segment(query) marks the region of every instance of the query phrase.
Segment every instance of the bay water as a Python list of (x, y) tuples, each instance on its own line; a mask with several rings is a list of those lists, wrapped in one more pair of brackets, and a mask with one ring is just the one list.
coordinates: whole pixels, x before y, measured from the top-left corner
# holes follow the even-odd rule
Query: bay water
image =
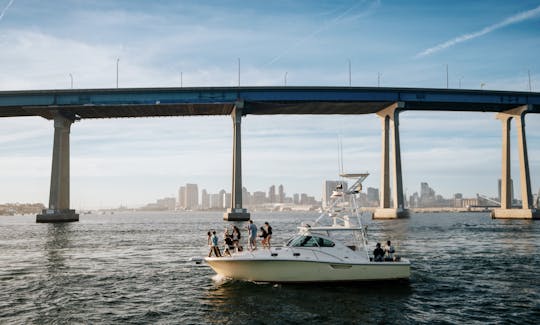
[[(80, 215), (80, 222), (59, 224), (36, 224), (34, 216), (0, 216), (0, 324), (294, 324), (417, 324), (421, 323), (456, 324), (538, 324), (540, 317), (540, 222), (528, 220), (492, 220), (488, 213), (436, 213), (414, 214), (407, 220), (362, 220), (368, 225), (369, 249), (373, 250), (376, 242), (392, 241), (398, 254), (411, 260), (411, 278), (409, 282), (326, 284), (305, 284), (299, 285), (241, 282), (219, 278), (208, 266), (190, 261), (190, 257), (201, 257), (208, 254), (206, 232), (215, 228), (221, 236), (226, 223), (219, 212), (122, 212), (124, 213)], [(259, 227), (267, 220), (273, 227), (273, 245), (279, 245), (292, 236), (301, 221), (313, 221), (319, 215), (315, 212), (254, 212), (251, 217)]]

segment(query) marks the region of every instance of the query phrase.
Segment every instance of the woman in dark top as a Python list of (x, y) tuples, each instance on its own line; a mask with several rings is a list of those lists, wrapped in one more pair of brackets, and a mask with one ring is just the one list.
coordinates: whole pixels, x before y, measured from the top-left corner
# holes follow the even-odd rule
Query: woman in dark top
[(263, 247), (263, 248), (267, 246), (266, 243), (267, 238), (268, 234), (266, 230), (265, 231), (264, 227), (260, 227), (261, 234), (258, 236), (262, 238), (261, 242)]
[(266, 223), (265, 221), (266, 232), (267, 231), (266, 243), (268, 248), (270, 248), (271, 244), (270, 242), (272, 235), (272, 228), (267, 221)]

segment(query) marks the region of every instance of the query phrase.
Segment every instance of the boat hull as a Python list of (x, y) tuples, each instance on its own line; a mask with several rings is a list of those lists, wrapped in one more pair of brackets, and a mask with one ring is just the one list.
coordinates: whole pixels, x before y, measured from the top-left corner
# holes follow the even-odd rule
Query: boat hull
[(227, 258), (206, 258), (206, 261), (215, 272), (221, 275), (232, 279), (248, 281), (285, 283), (286, 282), (298, 283), (305, 282), (328, 282), (351, 281), (370, 281), (389, 280), (408, 279), (410, 275), (410, 264), (408, 261), (398, 262), (371, 262), (352, 264), (312, 261), (278, 260), (273, 259), (255, 260)]

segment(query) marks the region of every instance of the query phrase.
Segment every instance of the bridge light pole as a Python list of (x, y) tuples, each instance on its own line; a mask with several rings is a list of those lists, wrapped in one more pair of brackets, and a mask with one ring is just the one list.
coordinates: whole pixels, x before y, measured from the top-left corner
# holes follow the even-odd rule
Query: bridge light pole
[(446, 87), (448, 90), (449, 86), (449, 82), (448, 69), (448, 64), (446, 64)]
[(351, 68), (351, 61), (352, 60), (348, 59), (348, 64), (349, 80), (349, 87), (351, 87), (352, 83)]
[(73, 89), (73, 77), (72, 73), (69, 73), (69, 74), (71, 81), (71, 89)]
[(120, 59), (118, 58), (117, 57), (116, 64), (116, 88), (119, 88), (119, 63)]

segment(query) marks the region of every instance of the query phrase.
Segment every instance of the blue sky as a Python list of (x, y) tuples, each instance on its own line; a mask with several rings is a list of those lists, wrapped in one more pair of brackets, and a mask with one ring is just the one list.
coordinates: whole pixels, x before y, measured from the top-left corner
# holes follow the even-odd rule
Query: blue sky
[[(241, 59), (241, 85), (282, 85), (287, 74), (287, 86), (312, 85), (331, 86), (348, 85), (348, 63), (350, 59), (353, 86), (377, 86), (378, 74), (382, 86), (445, 88), (447, 64), (450, 88), (529, 90), (528, 75), (530, 70), (532, 91), (540, 90), (540, 1), (454, 1), (450, 3), (434, 1), (49, 1), (0, 0), (0, 90), (69, 88), (72, 74), (75, 88), (107, 88), (116, 86), (116, 61), (119, 57), (120, 87), (156, 87), (179, 86), (181, 72), (183, 86), (229, 86), (237, 84), (237, 59)], [(139, 205), (159, 197), (175, 195), (178, 186), (193, 181), (212, 192), (230, 188), (232, 130), (230, 117), (186, 117), (139, 119), (85, 120), (72, 125), (72, 205), (76, 208), (110, 207), (122, 204)], [(266, 190), (272, 184), (283, 184), (288, 194), (304, 192), (320, 197), (323, 179), (335, 178), (337, 171), (337, 136), (343, 137), (345, 168), (350, 171), (368, 170), (372, 174), (366, 182), (367, 186), (379, 187), (380, 143), (380, 122), (376, 116), (249, 116), (243, 120), (244, 185), (251, 191)], [(406, 112), (401, 114), (401, 135), (405, 190), (409, 195), (418, 190), (420, 181), (426, 181), (445, 197), (459, 191), (470, 197), (480, 193), (495, 196), (500, 172), (501, 126), (492, 113), (422, 113)], [(0, 202), (48, 201), (53, 122), (38, 118), (3, 118), (0, 125)], [(540, 185), (540, 130), (540, 117), (527, 116), (527, 132), (533, 191), (537, 192)], [(513, 174), (517, 175), (517, 155), (513, 153)]]

